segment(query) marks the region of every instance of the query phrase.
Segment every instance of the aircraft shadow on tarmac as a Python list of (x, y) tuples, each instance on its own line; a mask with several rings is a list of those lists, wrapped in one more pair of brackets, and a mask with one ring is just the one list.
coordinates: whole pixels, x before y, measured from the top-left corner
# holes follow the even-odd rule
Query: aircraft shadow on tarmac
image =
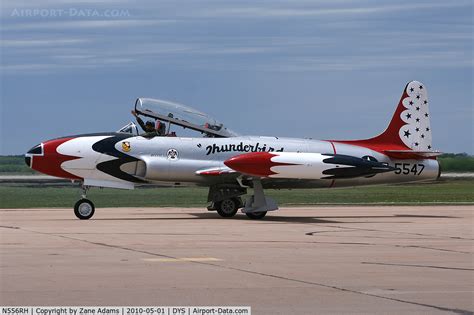
[[(135, 217), (107, 218), (94, 218), (93, 221), (126, 221), (130, 220), (135, 221), (149, 220), (164, 221), (174, 220), (178, 221), (185, 220), (224, 220), (230, 221), (235, 220), (253, 222), (276, 222), (299, 223), (350, 223), (348, 222), (342, 222), (331, 220), (322, 220), (316, 217), (290, 217), (268, 216), (261, 220), (251, 220), (244, 215), (237, 215), (231, 219), (227, 218), (223, 218), (216, 214), (210, 213), (197, 214), (195, 213), (190, 213), (191, 217)], [(159, 213), (155, 213), (158, 215)]]
[[(346, 223), (411, 223), (409, 222), (402, 222), (390, 220), (390, 219), (411, 218), (458, 218), (452, 216), (426, 215), (394, 214), (396, 215), (376, 216), (356, 216), (358, 215), (350, 216), (283, 216), (267, 215), (262, 221), (255, 221), (249, 220), (245, 215), (237, 215), (230, 220), (239, 220), (253, 222), (275, 222), (298, 223), (337, 223), (341, 224)], [(93, 220), (104, 221), (137, 220), (155, 220), (159, 221), (178, 220), (194, 220), (198, 219), (215, 220), (229, 220), (222, 218), (215, 213), (189, 213), (190, 217), (148, 217), (150, 216), (142, 217), (102, 218), (96, 218)], [(359, 219), (387, 219), (382, 221), (358, 221)], [(155, 213), (146, 213), (146, 215), (160, 215), (164, 213), (157, 212)], [(340, 221), (336, 219), (353, 219), (357, 221)]]

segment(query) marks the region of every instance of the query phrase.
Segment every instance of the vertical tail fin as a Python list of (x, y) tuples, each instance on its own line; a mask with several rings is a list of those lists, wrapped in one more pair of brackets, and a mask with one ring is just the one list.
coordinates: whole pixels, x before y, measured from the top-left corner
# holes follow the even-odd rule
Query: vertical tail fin
[(427, 153), (432, 152), (432, 142), (429, 106), (427, 91), (426, 87), (421, 82), (415, 81), (411, 81), (406, 85), (401, 98), (390, 123), (385, 131), (381, 134), (370, 139), (360, 140), (334, 141), (337, 142), (363, 146), (380, 152), (389, 151), (404, 151), (425, 152)]
[(415, 151), (432, 151), (432, 139), (430, 118), (428, 97), (426, 87), (421, 83), (417, 81), (413, 81), (407, 84), (404, 94), (406, 93), (406, 97), (402, 99), (399, 105), (405, 107), (401, 113), (400, 118), (405, 124), (400, 128), (398, 133), (401, 140), (406, 146)]

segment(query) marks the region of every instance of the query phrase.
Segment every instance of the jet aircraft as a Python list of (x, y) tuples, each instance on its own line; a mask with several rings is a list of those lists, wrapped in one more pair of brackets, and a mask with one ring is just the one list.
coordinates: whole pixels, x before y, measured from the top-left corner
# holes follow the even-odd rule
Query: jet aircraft
[[(74, 205), (74, 213), (80, 219), (90, 219), (96, 211), (93, 202), (87, 199), (86, 193), (90, 187), (102, 187), (128, 189), (147, 184), (194, 185), (209, 187), (208, 200), (208, 210), (217, 212), (221, 217), (233, 217), (239, 209), (251, 219), (261, 219), (270, 211), (278, 210), (276, 201), (265, 195), (264, 189), (325, 188), (424, 181), (436, 179), (440, 174), (440, 167), (435, 157), (441, 153), (432, 149), (432, 140), (428, 97), (425, 85), (415, 80), (407, 84), (387, 129), (379, 135), (369, 139), (359, 140), (319, 140), (261, 136), (239, 135), (206, 114), (187, 106), (167, 101), (145, 98), (137, 98), (133, 112), (156, 123), (156, 131), (140, 133), (137, 125), (132, 122), (116, 132), (88, 134), (62, 137), (42, 142), (27, 152), (25, 156), (26, 164), (33, 169), (45, 174), (81, 182), (82, 198)], [(197, 137), (181, 136), (175, 132), (184, 128), (197, 133)], [(250, 189), (252, 194), (244, 199)]]

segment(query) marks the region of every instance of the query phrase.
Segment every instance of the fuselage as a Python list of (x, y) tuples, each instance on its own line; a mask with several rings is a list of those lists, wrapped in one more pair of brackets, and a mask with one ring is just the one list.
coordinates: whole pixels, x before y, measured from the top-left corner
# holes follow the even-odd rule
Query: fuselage
[[(30, 154), (30, 166), (38, 171), (55, 176), (83, 180), (85, 185), (121, 188), (132, 188), (137, 184), (157, 183), (184, 184), (194, 184), (208, 186), (216, 184), (235, 183), (240, 174), (236, 173), (219, 176), (215, 173), (202, 171), (226, 169), (224, 162), (236, 156), (256, 152), (284, 153), (280, 159), (292, 159), (284, 163), (292, 165), (277, 165), (272, 168), (272, 175), (266, 176), (263, 181), (264, 186), (270, 188), (309, 188), (338, 187), (433, 180), (439, 176), (439, 165), (435, 159), (412, 160), (408, 159), (398, 160), (368, 148), (330, 141), (290, 138), (251, 136), (220, 138), (154, 137), (150, 138), (120, 133), (94, 134), (68, 137), (47, 141), (42, 144), (42, 154)], [(322, 162), (326, 156), (340, 155), (358, 158), (369, 158), (395, 167), (394, 171), (349, 178), (329, 178), (322, 173), (329, 167)]]

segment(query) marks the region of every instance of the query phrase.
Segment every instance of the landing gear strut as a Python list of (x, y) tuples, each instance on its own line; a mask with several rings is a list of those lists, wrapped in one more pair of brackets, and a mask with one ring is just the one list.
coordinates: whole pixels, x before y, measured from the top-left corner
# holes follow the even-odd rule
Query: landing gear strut
[(266, 215), (268, 211), (278, 210), (278, 206), (276, 202), (272, 198), (265, 196), (261, 180), (262, 179), (256, 178), (253, 181), (253, 186), (254, 194), (246, 199), (245, 207), (241, 210), (251, 219), (262, 219)]
[(82, 190), (81, 199), (77, 201), (74, 207), (74, 213), (76, 217), (82, 220), (86, 220), (91, 218), (94, 214), (95, 211), (95, 207), (92, 201), (88, 200), (86, 195), (89, 188), (88, 186), (82, 186)]

